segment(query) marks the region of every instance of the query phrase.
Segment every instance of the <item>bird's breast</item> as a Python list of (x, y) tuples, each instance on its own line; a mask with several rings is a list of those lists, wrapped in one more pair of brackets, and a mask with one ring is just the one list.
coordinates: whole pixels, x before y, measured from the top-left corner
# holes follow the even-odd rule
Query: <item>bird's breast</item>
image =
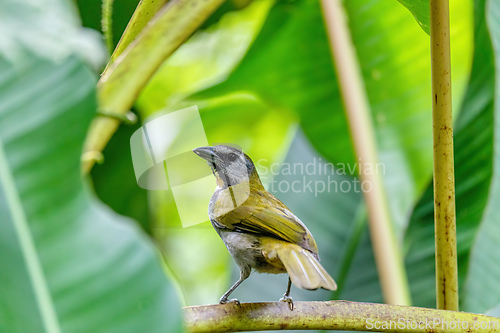
[(248, 182), (242, 182), (242, 183), (224, 188), (218, 187), (217, 188), (213, 195), (209, 205), (209, 217), (216, 221), (222, 217), (227, 215), (236, 210), (246, 202), (250, 196), (251, 190)]

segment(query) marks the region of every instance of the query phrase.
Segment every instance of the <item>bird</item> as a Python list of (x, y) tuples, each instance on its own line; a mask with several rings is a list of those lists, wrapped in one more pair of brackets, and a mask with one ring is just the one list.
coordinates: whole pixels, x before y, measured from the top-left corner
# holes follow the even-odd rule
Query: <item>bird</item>
[(292, 213), (288, 207), (264, 188), (252, 159), (240, 149), (227, 145), (196, 147), (193, 152), (207, 161), (216, 179), (216, 188), (208, 206), (208, 213), (211, 224), (220, 237), (239, 268), (240, 276), (238, 280), (220, 299), (219, 304), (231, 302), (239, 303), (238, 299), (227, 299), (230, 295), (244, 280), (248, 278), (253, 270), (260, 273), (288, 274), (288, 283), (286, 291), (280, 301), (287, 302), (291, 311), (293, 308), (293, 300), (290, 294), (292, 283), (301, 289), (314, 290), (321, 288), (334, 291), (338, 288), (335, 281), (319, 262), (318, 247), (311, 233), (300, 219)]

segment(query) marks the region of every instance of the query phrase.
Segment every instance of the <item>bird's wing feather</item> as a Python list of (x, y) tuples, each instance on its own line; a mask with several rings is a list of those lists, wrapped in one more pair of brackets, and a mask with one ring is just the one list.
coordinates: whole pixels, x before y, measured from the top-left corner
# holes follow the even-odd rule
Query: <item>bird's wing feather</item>
[(265, 235), (300, 245), (317, 254), (317, 247), (311, 234), (302, 222), (279, 200), (269, 193), (264, 196), (258, 193), (252, 192), (244, 204), (237, 207), (229, 213), (221, 218), (217, 219), (218, 223), (229, 229), (245, 232)]
[(233, 227), (240, 230), (253, 233), (263, 234), (294, 243), (299, 243), (303, 241), (308, 232), (297, 220), (281, 213), (274, 208), (265, 208), (248, 206), (243, 208), (239, 211), (242, 215), (238, 222), (232, 224)]

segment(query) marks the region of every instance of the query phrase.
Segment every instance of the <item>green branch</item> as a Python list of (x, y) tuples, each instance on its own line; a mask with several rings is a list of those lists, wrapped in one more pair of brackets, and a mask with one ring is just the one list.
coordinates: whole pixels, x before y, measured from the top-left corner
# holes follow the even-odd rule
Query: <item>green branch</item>
[(290, 311), (287, 304), (283, 302), (257, 303), (243, 303), (239, 305), (232, 303), (220, 305), (196, 306), (184, 308), (184, 317), (187, 330), (194, 333), (206, 333), (275, 330), (343, 330), (393, 332), (409, 332), (413, 333), (424, 332), (469, 332), (473, 331), (490, 332), (500, 332), (500, 318), (469, 313), (382, 304), (350, 302), (346, 301), (332, 301), (328, 302), (294, 302), (294, 310)]
[(431, 10), (430, 21), (432, 80), (433, 132), (434, 150), (434, 205), (435, 227), (436, 267), (436, 296), (437, 308), (458, 311), (458, 288), (456, 230), (455, 199), (452, 113), (451, 84), (450, 38), (449, 19), (449, 7), (448, 0), (430, 0), (430, 6)]

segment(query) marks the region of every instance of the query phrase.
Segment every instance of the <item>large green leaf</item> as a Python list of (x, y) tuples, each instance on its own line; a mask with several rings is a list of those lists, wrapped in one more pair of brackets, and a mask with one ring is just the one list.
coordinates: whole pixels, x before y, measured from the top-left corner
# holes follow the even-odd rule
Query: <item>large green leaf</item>
[(4, 58), (15, 62), (21, 60), (21, 50), (26, 49), (39, 56), (56, 60), (60, 60), (72, 53), (77, 55), (95, 68), (104, 64), (105, 52), (99, 42), (100, 37), (94, 30), (81, 28), (75, 9), (70, 1), (64, 0), (39, 0), (36, 4), (27, 0), (2, 0), (0, 4), (0, 20), (3, 33), (0, 45), (0, 52)]
[(401, 4), (405, 6), (413, 15), (415, 19), (424, 31), (428, 34), (430, 33), (430, 11), (429, 0), (398, 0)]
[[(468, 271), (466, 280), (463, 304), (466, 311), (483, 312), (495, 307), (497, 315), (500, 307), (500, 287), (498, 283), (500, 276), (500, 208), (498, 204), (500, 200), (500, 84), (500, 28), (500, 1), (486, 1), (486, 20), (493, 45), (494, 57), (492, 56), (489, 44), (486, 37), (483, 53), (488, 57), (488, 66), (484, 66), (489, 72), (483, 74), (486, 82), (491, 83), (489, 92), (494, 85), (494, 117), (489, 119), (488, 130), (488, 137), (493, 143), (493, 177), (486, 207), (483, 214), (480, 226), (470, 253)], [(479, 1), (480, 12), (484, 11), (484, 5)], [(482, 161), (491, 163), (489, 158)], [(491, 84), (494, 79), (496, 85)], [(494, 78), (490, 73), (495, 73)], [(491, 66), (494, 61), (495, 67)]]
[[(490, 255), (498, 252), (498, 248), (489, 244), (478, 245), (482, 242), (476, 235), (480, 223), (487, 225), (491, 223), (491, 216), (485, 215), (485, 207), (488, 201), (492, 202), (497, 201), (490, 190), (490, 184), (492, 180), (492, 160), (498, 158), (498, 150), (493, 150), (493, 134), (498, 131), (493, 107), (495, 78), (490, 74), (495, 71), (494, 57), (484, 17), (484, 1), (475, 1), (475, 44), (474, 59), (469, 83), (461, 112), (456, 122), (455, 133), (455, 163), (457, 230), (457, 243), (459, 270), (459, 285), (462, 302), (468, 311), (486, 311), (485, 307), (474, 307), (470, 305), (481, 300), (485, 295), (467, 292), (464, 288), (465, 277), (471, 282), (466, 289), (476, 289), (483, 284), (480, 280), (471, 281), (470, 276), (479, 277), (477, 268), (468, 267), (468, 263), (471, 246), (483, 247), (477, 255)], [(411, 222), (406, 234), (405, 244), (408, 250), (406, 258), (407, 268), (415, 304), (421, 306), (435, 306), (434, 227), (432, 184), (429, 184), (428, 188), (413, 212)], [(490, 273), (481, 272), (480, 278), (487, 280), (491, 273), (498, 280), (498, 272), (492, 271), (492, 265), (486, 265), (482, 268)], [(482, 289), (487, 295), (499, 298), (489, 289)], [(488, 246), (487, 250), (482, 246)]]
[(117, 332), (145, 330), (161, 332), (168, 328), (178, 330), (180, 317), (174, 289), (163, 275), (153, 250), (131, 221), (120, 218), (90, 198), (80, 179), (79, 157), (88, 124), (95, 109), (95, 79), (81, 63), (73, 58), (57, 65), (28, 55), (31, 62), (17, 69), (2, 60), (1, 98), (4, 102), (0, 114), (0, 162), (2, 171), (0, 232), (2, 279), (0, 313), (0, 325), (3, 330), (11, 332)]
[(1, 252), (0, 261), (2, 281), (0, 288), (0, 327), (7, 332), (135, 332), (144, 330), (152, 332), (176, 331), (180, 326), (180, 315), (175, 291), (162, 272), (153, 248), (130, 220), (119, 217), (90, 197), (80, 178), (80, 154), (87, 127), (96, 107), (95, 96), (95, 78), (82, 63), (73, 57), (56, 64), (26, 53), (26, 60), (14, 66), (3, 59), (0, 64), (1, 69), (0, 150), (1, 185), (0, 190), (0, 240)]
[[(181, 317), (175, 289), (163, 273), (158, 257), (152, 245), (131, 220), (119, 216), (93, 198), (80, 177), (80, 155), (87, 129), (96, 109), (95, 85), (97, 78), (80, 59), (74, 56), (73, 46), (81, 42), (77, 22), (73, 20), (71, 3), (61, 1), (51, 1), (35, 8), (27, 2), (3, 2), (1, 13), (12, 14), (1, 24), (8, 24), (3, 36), (10, 48), (0, 49), (0, 201), (0, 331), (5, 332), (175, 332), (181, 330)], [(54, 34), (53, 27), (65, 26), (66, 30)]]

